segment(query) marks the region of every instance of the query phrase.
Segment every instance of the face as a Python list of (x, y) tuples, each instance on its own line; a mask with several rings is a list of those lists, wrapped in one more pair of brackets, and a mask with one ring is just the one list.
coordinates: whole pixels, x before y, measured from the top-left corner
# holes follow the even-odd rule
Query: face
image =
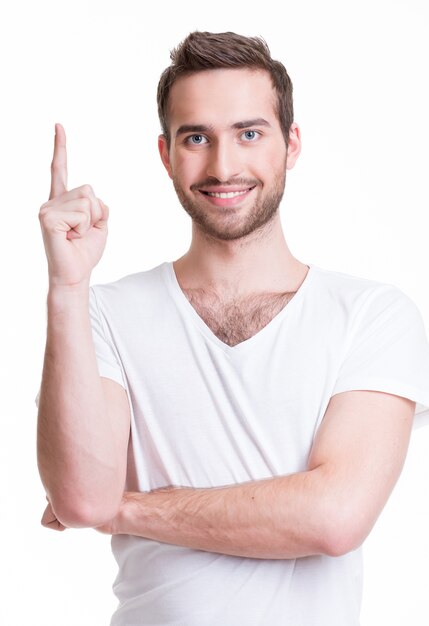
[(195, 224), (206, 235), (223, 240), (240, 239), (264, 227), (277, 212), (285, 187), (286, 169), (293, 167), (300, 150), (299, 130), (296, 124), (292, 126), (288, 153), (275, 109), (276, 95), (268, 73), (260, 70), (238, 69), (219, 69), (199, 72), (179, 79), (171, 88), (169, 118), (171, 142), (169, 151), (164, 136), (159, 136), (159, 147), (162, 160), (172, 180), (180, 202)]

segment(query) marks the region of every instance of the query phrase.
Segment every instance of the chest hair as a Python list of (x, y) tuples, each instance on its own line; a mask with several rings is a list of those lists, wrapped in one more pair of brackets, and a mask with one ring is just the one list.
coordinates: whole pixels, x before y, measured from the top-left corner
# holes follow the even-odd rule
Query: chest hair
[(185, 295), (190, 303), (205, 323), (220, 340), (231, 347), (248, 339), (257, 333), (270, 322), (289, 302), (296, 292), (268, 293), (260, 295), (254, 295), (238, 300), (226, 300), (211, 292), (200, 288), (196, 289), (182, 289)]

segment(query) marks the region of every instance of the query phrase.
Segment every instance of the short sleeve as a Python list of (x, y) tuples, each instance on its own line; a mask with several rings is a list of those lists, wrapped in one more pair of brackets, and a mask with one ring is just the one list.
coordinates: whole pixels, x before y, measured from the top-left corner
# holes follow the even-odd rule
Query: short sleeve
[(126, 388), (122, 371), (122, 367), (119, 359), (112, 345), (107, 338), (103, 323), (103, 317), (100, 311), (94, 288), (90, 286), (89, 295), (89, 311), (93, 340), (99, 372), (100, 376), (110, 378), (117, 382), (122, 386)]
[(405, 397), (416, 402), (414, 428), (429, 422), (429, 345), (422, 317), (419, 310), (411, 298), (395, 286), (386, 286), (367, 300), (354, 323), (350, 340), (331, 395), (348, 390), (376, 390)]
[[(96, 296), (92, 287), (90, 287), (89, 294), (89, 311), (92, 334), (95, 350), (98, 368), (100, 376), (111, 378), (125, 388), (124, 379), (121, 366), (119, 360), (116, 356), (114, 351), (106, 336), (103, 326), (102, 317), (99, 310)], [(39, 408), (40, 388), (35, 399), (35, 405)]]

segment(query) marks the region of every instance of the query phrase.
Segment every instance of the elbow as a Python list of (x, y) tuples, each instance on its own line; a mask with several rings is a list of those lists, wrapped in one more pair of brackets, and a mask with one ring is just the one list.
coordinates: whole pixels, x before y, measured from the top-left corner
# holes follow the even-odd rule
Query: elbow
[(323, 553), (328, 556), (335, 557), (343, 556), (359, 548), (363, 541), (356, 541), (354, 537), (353, 533), (347, 533), (342, 530), (336, 533), (331, 533), (335, 536), (328, 538), (323, 547)]
[(348, 520), (338, 519), (338, 515), (330, 521), (325, 530), (323, 545), (323, 553), (328, 556), (335, 557), (343, 556), (359, 548), (363, 543), (369, 531), (364, 531), (361, 524), (355, 520)]
[(78, 480), (68, 482), (62, 481), (52, 484), (45, 484), (46, 494), (53, 513), (60, 523), (67, 528), (94, 528), (105, 524), (115, 518), (121, 505), (125, 484), (121, 481), (111, 481), (109, 485), (103, 484), (87, 485)]
[(115, 518), (119, 510), (120, 502), (115, 502), (99, 504), (98, 506), (91, 502), (86, 502), (82, 501), (76, 502), (57, 502), (54, 500), (51, 505), (55, 515), (59, 521), (67, 528), (94, 528), (105, 524)]

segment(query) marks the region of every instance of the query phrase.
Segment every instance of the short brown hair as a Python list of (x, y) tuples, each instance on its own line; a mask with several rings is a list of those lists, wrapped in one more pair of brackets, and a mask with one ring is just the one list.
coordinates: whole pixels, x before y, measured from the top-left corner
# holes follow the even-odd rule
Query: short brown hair
[(178, 78), (204, 70), (226, 68), (256, 68), (263, 69), (269, 72), (275, 90), (277, 94), (277, 114), (287, 148), (289, 141), (289, 132), (293, 119), (293, 100), (292, 96), (293, 86), (285, 67), (282, 63), (271, 58), (270, 51), (264, 39), (260, 37), (247, 37), (231, 32), (217, 33), (194, 31), (189, 34), (179, 45), (170, 52), (171, 65), (164, 70), (159, 80), (157, 92), (158, 113), (163, 134), (166, 138), (169, 150), (171, 139), (168, 123), (168, 103), (171, 87)]

